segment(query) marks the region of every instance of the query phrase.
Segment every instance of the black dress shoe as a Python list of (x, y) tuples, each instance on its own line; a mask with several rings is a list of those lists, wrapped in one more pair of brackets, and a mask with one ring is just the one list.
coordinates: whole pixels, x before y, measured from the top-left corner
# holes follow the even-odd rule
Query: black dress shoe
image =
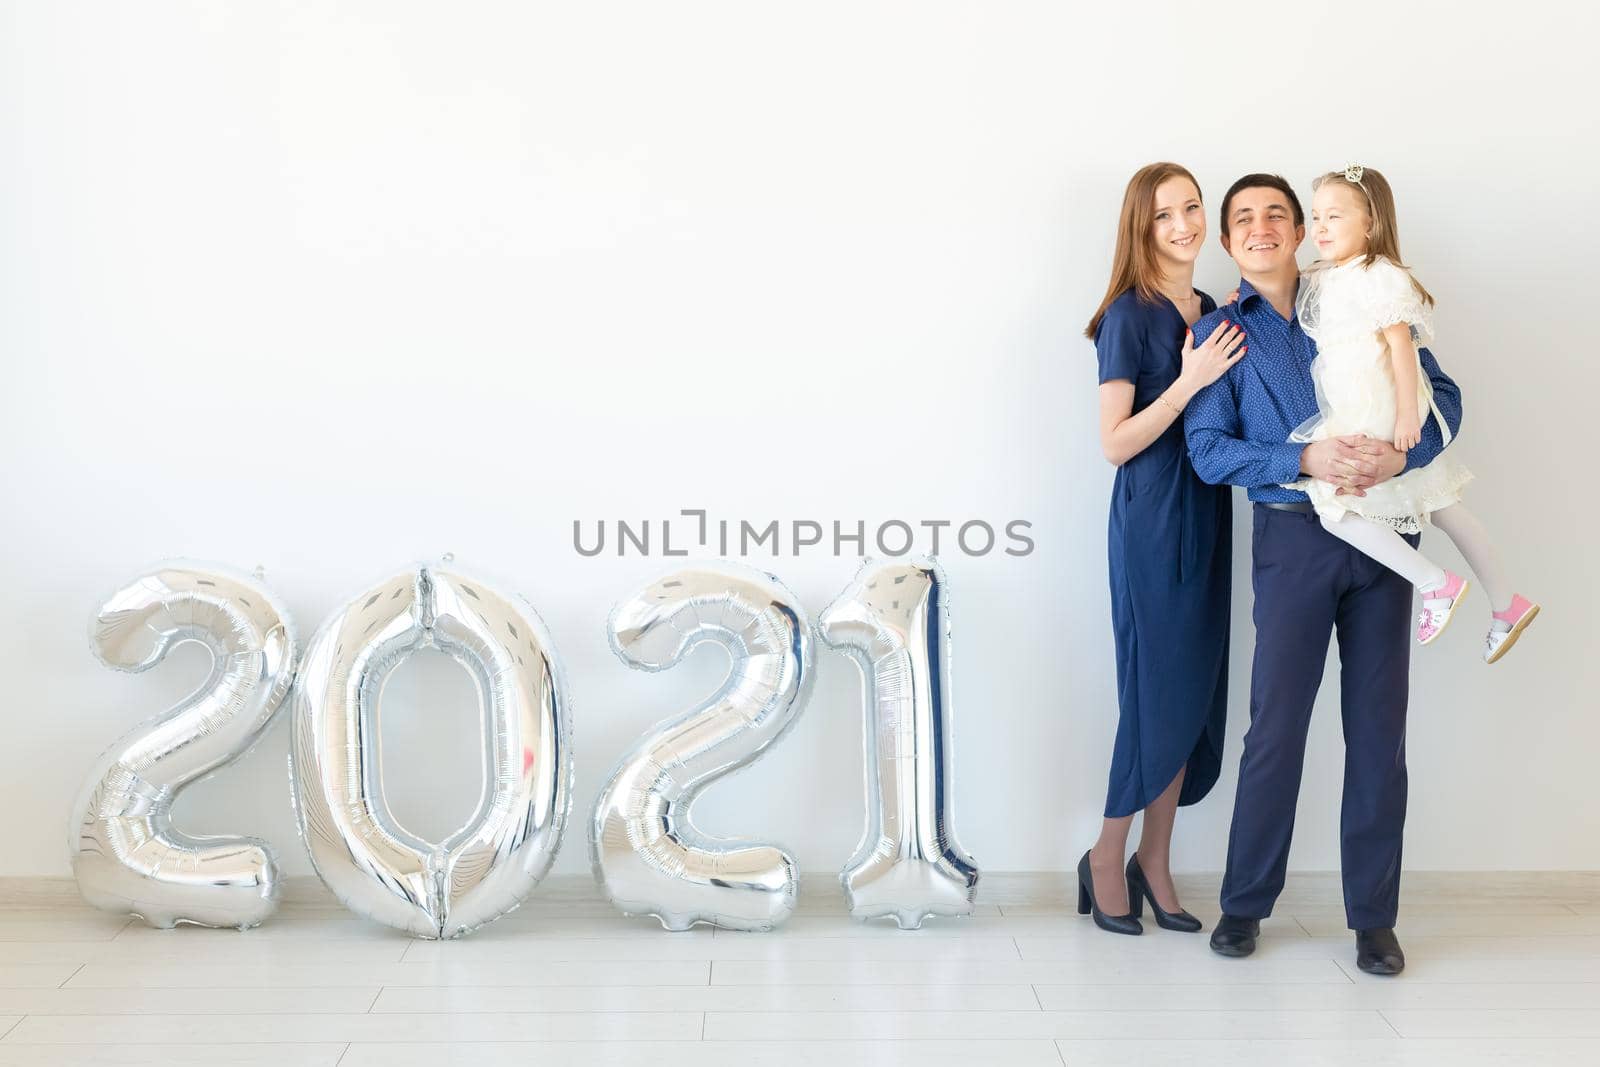
[(1260, 928), (1259, 919), (1228, 915), (1224, 914), (1215, 927), (1210, 938), (1211, 949), (1221, 955), (1232, 957), (1245, 957), (1254, 952)]
[(1102, 912), (1094, 896), (1092, 875), (1089, 864), (1090, 853), (1086, 851), (1078, 866), (1079, 893), (1078, 914), (1091, 914), (1096, 925), (1103, 929), (1114, 933), (1136, 935), (1142, 934), (1142, 925), (1132, 912), (1118, 916), (1109, 916)]
[(1136, 854), (1130, 858), (1125, 871), (1132, 913), (1136, 917), (1141, 916), (1143, 900), (1148, 898), (1154, 919), (1162, 929), (1186, 932), (1199, 932), (1202, 928), (1202, 922), (1181, 908), (1175, 912), (1166, 912), (1157, 901), (1138, 862), (1138, 858)]
[(1356, 931), (1357, 967), (1364, 972), (1379, 975), (1394, 975), (1400, 973), (1406, 964), (1404, 954), (1392, 928), (1374, 928)]

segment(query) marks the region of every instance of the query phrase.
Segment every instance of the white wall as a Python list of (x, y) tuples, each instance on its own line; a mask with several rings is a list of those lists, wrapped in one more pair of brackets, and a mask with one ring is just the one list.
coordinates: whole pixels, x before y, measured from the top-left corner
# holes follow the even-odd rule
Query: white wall
[[(1590, 783), (1597, 745), (1593, 540), (1595, 121), (1587, 99), (1596, 18), (1554, 2), (1487, 11), (1381, 3), (1147, 4), (1080, 12), (1056, 3), (293, 4), (39, 3), (0, 6), (0, 487), (3, 491), (0, 874), (65, 874), (65, 823), (75, 787), (98, 750), (201, 678), (205, 656), (191, 647), (149, 676), (120, 676), (94, 663), (85, 628), (102, 595), (151, 561), (179, 554), (265, 567), (305, 632), (385, 568), (448, 551), (531, 597), (555, 635), (573, 686), (578, 762), (576, 817), (557, 870), (584, 871), (583, 817), (615, 757), (650, 723), (698, 698), (721, 674), (712, 650), (662, 677), (631, 673), (609, 655), (602, 627), (609, 605), (671, 564), (661, 559), (576, 556), (571, 520), (662, 518), (695, 506), (729, 519), (1031, 519), (1039, 550), (1028, 558), (946, 556), (955, 618), (956, 791), (960, 837), (985, 868), (1067, 868), (1097, 827), (1116, 712), (1103, 528), (1112, 472), (1097, 452), (1093, 350), (1079, 332), (1102, 292), (1122, 184), (1141, 163), (1171, 157), (1193, 168), (1214, 208), (1235, 175), (1264, 167), (1297, 182), (1352, 158), (1383, 168), (1398, 190), (1407, 258), (1441, 301), (1438, 353), (1467, 398), (1461, 449), (1480, 477), (1471, 497), (1546, 614), (1517, 653), (1490, 670), (1479, 662), (1481, 599), (1440, 644), (1414, 657), (1408, 864), (1415, 868), (1600, 868), (1600, 799)], [(807, 715), (778, 752), (705, 796), (702, 826), (786, 841), (809, 871), (838, 868), (858, 837), (862, 809), (855, 669), (829, 652)], [(183, 799), (189, 827), (267, 835), (297, 874), (309, 869), (291, 825), (282, 722), (253, 754)], [(1245, 716), (1251, 641), (1247, 521), (1238, 542), (1229, 769), (1210, 799), (1180, 818), (1176, 865), (1220, 869)], [(1336, 867), (1341, 746), (1334, 670), (1314, 722), (1292, 863)], [(471, 808), (470, 748), (431, 769), (431, 731), (415, 727), (396, 804), (439, 817)], [(467, 723), (462, 677), (435, 663), (407, 672), (386, 707), (397, 738), (423, 719), (418, 694), (443, 692), (446, 723)], [(815, 553), (768, 562), (816, 613), (852, 575), (856, 561)], [(1214, 242), (1201, 260), (1200, 284), (1220, 296), (1237, 277)]]

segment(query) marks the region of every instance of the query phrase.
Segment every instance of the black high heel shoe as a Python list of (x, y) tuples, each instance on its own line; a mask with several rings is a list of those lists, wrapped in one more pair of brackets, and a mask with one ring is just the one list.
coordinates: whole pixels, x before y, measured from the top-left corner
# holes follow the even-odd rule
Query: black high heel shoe
[(1125, 915), (1109, 916), (1102, 912), (1094, 896), (1092, 875), (1089, 864), (1090, 853), (1086, 851), (1077, 868), (1079, 887), (1077, 910), (1079, 914), (1091, 914), (1096, 925), (1112, 933), (1135, 935), (1142, 934), (1142, 925), (1137, 918), (1137, 900), (1132, 901), (1135, 910)]
[(1170, 913), (1165, 911), (1157, 901), (1135, 855), (1129, 861), (1125, 871), (1132, 914), (1139, 917), (1142, 913), (1143, 899), (1148, 898), (1153, 916), (1160, 928), (1184, 932), (1199, 932), (1202, 928), (1202, 923), (1183, 909)]

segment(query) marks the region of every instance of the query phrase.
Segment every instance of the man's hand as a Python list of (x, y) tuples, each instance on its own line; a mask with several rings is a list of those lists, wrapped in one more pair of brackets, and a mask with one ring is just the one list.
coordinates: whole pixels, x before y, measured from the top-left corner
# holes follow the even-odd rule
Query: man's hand
[(1312, 442), (1302, 452), (1301, 467), (1302, 473), (1337, 486), (1336, 495), (1365, 496), (1365, 490), (1400, 473), (1405, 467), (1405, 454), (1387, 442), (1362, 435), (1348, 435)]

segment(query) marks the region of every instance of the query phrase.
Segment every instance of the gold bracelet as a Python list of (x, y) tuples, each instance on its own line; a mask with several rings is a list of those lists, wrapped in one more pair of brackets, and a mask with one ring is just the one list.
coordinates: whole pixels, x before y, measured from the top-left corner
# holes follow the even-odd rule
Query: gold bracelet
[(1182, 409), (1173, 403), (1163, 394), (1159, 394), (1157, 400), (1166, 406), (1176, 415), (1181, 417), (1182, 413)]

